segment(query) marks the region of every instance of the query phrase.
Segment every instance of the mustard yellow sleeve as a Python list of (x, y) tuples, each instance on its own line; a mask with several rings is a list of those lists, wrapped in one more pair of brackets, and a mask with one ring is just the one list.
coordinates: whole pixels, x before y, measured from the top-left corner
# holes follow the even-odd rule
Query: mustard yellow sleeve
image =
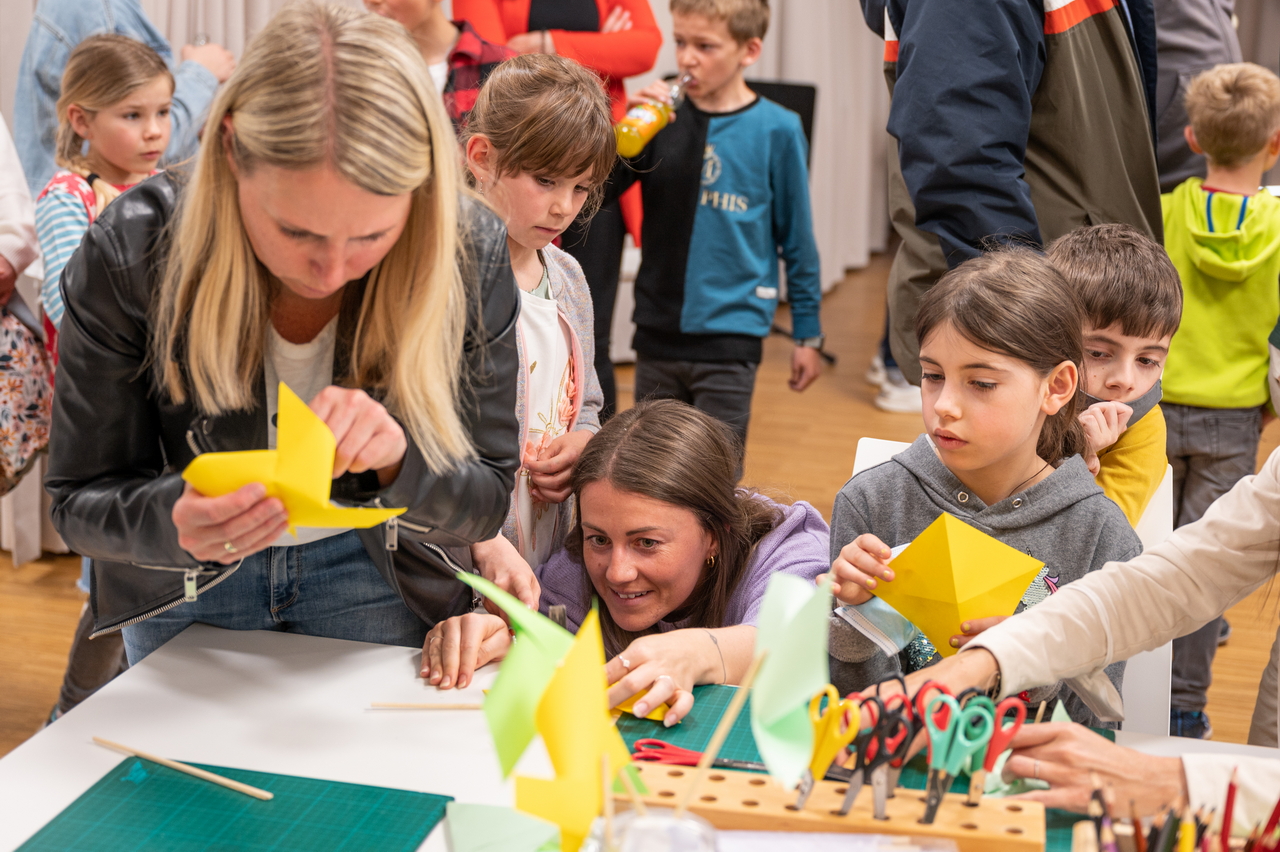
[(1136, 525), (1165, 476), (1167, 464), (1166, 447), (1166, 426), (1160, 406), (1156, 406), (1123, 433), (1117, 442), (1099, 453), (1100, 468), (1096, 480), (1107, 496), (1119, 506), (1131, 525)]

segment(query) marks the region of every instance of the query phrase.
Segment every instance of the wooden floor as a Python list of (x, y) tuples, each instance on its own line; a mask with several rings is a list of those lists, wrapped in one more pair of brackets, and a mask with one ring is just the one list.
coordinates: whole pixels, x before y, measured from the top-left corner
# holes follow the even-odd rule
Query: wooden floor
[[(852, 469), (857, 440), (864, 436), (910, 441), (922, 430), (920, 416), (883, 413), (872, 405), (876, 390), (862, 378), (878, 343), (883, 322), (885, 281), (890, 259), (880, 255), (868, 269), (852, 273), (824, 302), (823, 311), (829, 349), (840, 361), (803, 395), (786, 388), (791, 343), (778, 337), (767, 341), (758, 379), (748, 444), (745, 481), (770, 492), (808, 501), (829, 517), (834, 496)], [(5, 754), (37, 730), (56, 699), (67, 652), (83, 597), (73, 586), (80, 567), (75, 557), (51, 557), (13, 570), (6, 554), (0, 552), (0, 755)], [(1260, 676), (1279, 623), (1280, 587), (1267, 586), (1228, 613), (1235, 633), (1229, 644), (1219, 650), (1208, 708), (1217, 739), (1244, 743)], [(1264, 434), (1261, 459), (1280, 443), (1280, 424), (1273, 424)], [(630, 405), (631, 368), (620, 368), (618, 377), (622, 405)]]

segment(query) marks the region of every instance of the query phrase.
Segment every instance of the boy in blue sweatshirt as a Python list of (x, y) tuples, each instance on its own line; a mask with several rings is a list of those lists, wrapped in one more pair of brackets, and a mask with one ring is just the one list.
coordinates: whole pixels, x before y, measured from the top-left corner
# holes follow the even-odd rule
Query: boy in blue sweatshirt
[[(819, 317), (821, 294), (818, 251), (814, 241), (808, 188), (807, 145), (798, 115), (754, 93), (745, 83), (742, 72), (758, 59), (770, 16), (764, 0), (670, 0), (677, 60), (681, 74), (691, 78), (676, 117), (639, 155), (615, 168), (610, 192), (619, 193), (636, 181), (641, 182), (645, 214), (642, 232), (643, 258), (635, 286), (635, 398), (657, 397), (682, 399), (731, 426), (745, 448), (751, 400), (764, 337), (770, 332), (779, 294), (778, 258), (784, 261), (795, 343), (789, 386), (801, 392), (820, 375), (823, 337)], [(641, 92), (639, 99), (670, 103), (669, 84), (658, 82)]]

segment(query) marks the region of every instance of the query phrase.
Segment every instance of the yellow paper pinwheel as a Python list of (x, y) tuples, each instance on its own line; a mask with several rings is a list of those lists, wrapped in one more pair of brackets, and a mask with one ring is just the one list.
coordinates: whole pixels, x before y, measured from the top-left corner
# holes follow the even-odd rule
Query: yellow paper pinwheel
[(403, 513), (406, 509), (350, 508), (336, 506), (329, 500), (336, 441), (332, 431), (303, 401), (282, 382), (278, 389), (277, 449), (207, 453), (197, 456), (183, 472), (183, 478), (204, 496), (220, 496), (231, 493), (250, 483), (258, 482), (266, 486), (268, 496), (279, 498), (287, 509), (290, 533), (298, 526), (328, 528), (369, 528)]
[(878, 584), (874, 593), (916, 626), (944, 657), (957, 653), (949, 644), (950, 637), (959, 633), (963, 622), (979, 618), (1013, 614), (1024, 594), (1045, 564), (984, 533), (945, 512), (932, 523), (904, 550), (890, 561), (896, 579)]

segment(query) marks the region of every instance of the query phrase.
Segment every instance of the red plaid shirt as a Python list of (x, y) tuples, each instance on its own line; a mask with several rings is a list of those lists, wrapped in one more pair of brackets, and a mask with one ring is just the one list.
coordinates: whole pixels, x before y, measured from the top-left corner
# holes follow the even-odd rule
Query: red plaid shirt
[(443, 101), (459, 135), (465, 127), (468, 116), (475, 103), (478, 93), (486, 78), (499, 63), (517, 54), (506, 47), (482, 39), (467, 21), (453, 21), (460, 31), (458, 40), (448, 57), (448, 76), (442, 95)]

